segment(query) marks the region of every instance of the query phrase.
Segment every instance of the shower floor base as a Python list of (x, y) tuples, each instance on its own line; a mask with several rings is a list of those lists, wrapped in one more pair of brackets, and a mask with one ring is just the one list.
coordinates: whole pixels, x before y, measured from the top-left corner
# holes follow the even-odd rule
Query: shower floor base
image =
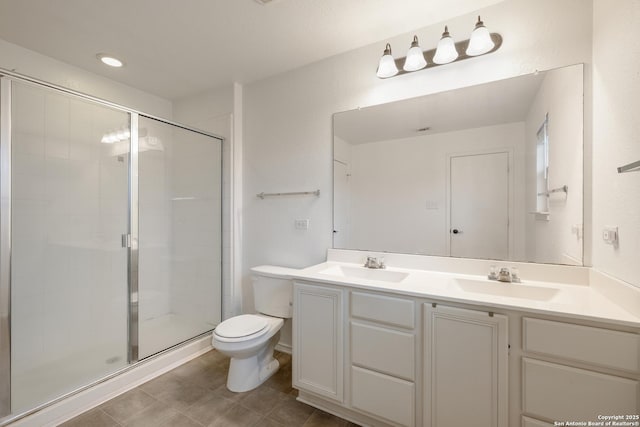
[[(50, 361), (33, 366), (18, 372), (12, 372), (11, 383), (11, 393), (12, 413), (17, 414), (52, 400), (77, 389), (127, 366), (127, 353), (126, 342), (110, 343), (100, 347), (89, 349), (81, 353), (70, 354), (68, 358)], [(191, 338), (213, 329), (216, 325), (173, 314), (169, 314), (140, 322), (139, 330), (139, 359), (145, 358)]]
[(89, 349), (80, 353), (72, 354), (67, 358), (48, 361), (31, 367), (20, 372), (13, 371), (11, 379), (11, 401), (12, 413), (20, 413), (52, 400), (62, 395), (75, 390), (98, 379), (108, 375), (126, 366), (127, 361), (125, 342), (115, 345), (105, 346)]

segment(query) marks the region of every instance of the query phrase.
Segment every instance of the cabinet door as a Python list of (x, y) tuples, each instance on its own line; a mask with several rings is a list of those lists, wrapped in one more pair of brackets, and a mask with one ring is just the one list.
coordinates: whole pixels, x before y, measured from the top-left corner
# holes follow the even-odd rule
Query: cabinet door
[(342, 290), (322, 286), (294, 283), (293, 348), (293, 383), (296, 388), (307, 391), (342, 402), (343, 398), (343, 297)]
[(489, 313), (441, 306), (434, 307), (430, 304), (425, 304), (424, 400), (424, 426), (430, 427), (466, 426), (487, 427), (508, 427), (508, 385), (507, 381), (508, 367), (507, 318), (501, 315), (489, 315)]

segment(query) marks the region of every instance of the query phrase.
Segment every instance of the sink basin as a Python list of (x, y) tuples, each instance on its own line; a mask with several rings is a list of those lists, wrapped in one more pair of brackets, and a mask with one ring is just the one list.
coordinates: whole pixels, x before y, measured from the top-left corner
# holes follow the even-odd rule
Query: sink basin
[(344, 266), (333, 266), (318, 272), (321, 274), (345, 278), (355, 278), (360, 279), (381, 281), (385, 282), (398, 283), (405, 279), (408, 275), (408, 273), (383, 269), (371, 269), (362, 267)]
[(544, 301), (549, 301), (555, 297), (558, 292), (557, 289), (542, 287), (525, 285), (517, 283), (505, 283), (486, 280), (453, 279), (454, 285), (464, 291), (477, 294), (491, 295), (531, 300)]

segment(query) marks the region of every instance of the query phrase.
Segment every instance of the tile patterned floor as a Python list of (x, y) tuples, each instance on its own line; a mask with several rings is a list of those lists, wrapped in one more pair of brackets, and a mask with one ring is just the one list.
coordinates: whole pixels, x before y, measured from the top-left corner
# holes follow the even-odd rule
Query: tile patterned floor
[(232, 393), (226, 389), (226, 375), (230, 359), (213, 350), (197, 358), (64, 423), (62, 427), (144, 427), (247, 427), (251, 426), (278, 427), (320, 427), (351, 427), (356, 425), (296, 401), (297, 391), (291, 387), (291, 355), (275, 352), (282, 368), (258, 389), (243, 393)]

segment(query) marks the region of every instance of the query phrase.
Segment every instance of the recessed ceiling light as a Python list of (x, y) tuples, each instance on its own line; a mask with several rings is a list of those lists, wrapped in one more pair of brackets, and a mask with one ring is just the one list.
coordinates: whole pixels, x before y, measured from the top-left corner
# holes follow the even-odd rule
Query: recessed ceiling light
[(95, 56), (101, 61), (101, 62), (109, 66), (118, 68), (123, 66), (124, 65), (123, 61), (120, 60), (116, 58), (111, 55), (103, 53), (100, 53)]

